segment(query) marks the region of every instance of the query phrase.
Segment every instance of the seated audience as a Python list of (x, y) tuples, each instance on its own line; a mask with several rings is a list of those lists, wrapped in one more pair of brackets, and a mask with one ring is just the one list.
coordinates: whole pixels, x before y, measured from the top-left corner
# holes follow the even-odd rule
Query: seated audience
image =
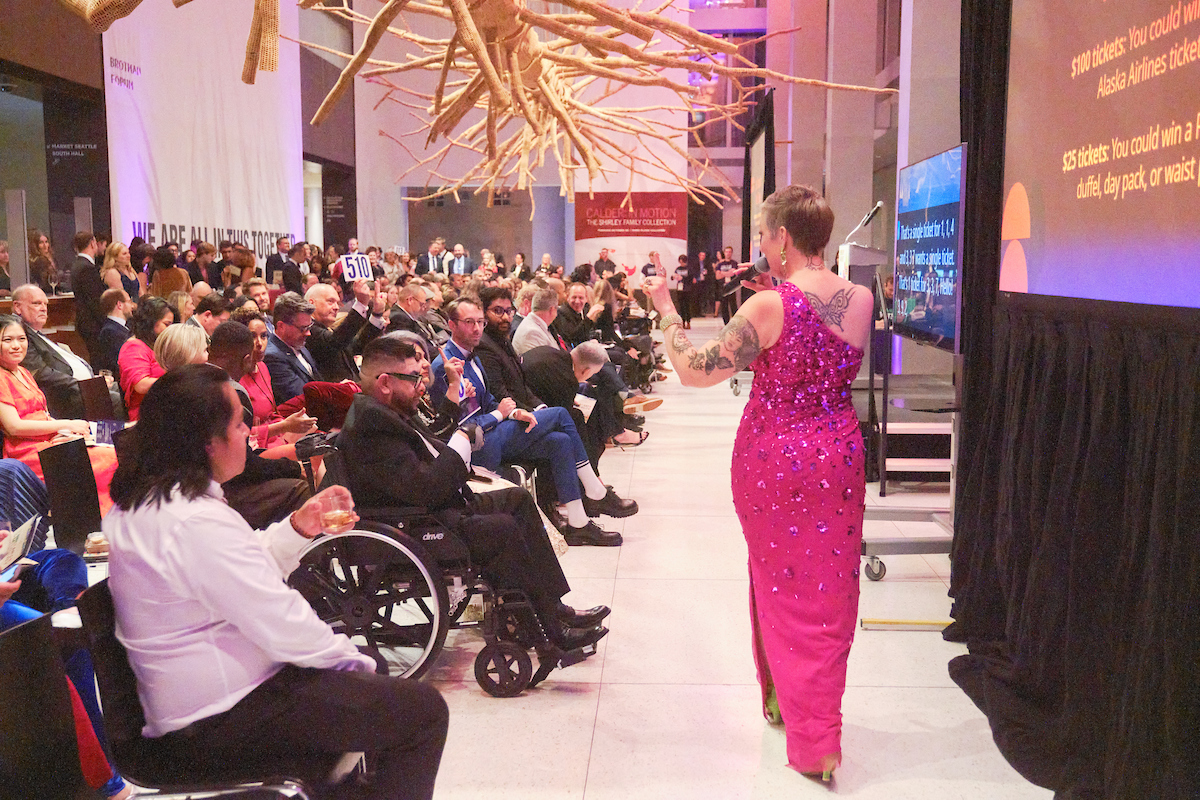
[(456, 357), (464, 362), (464, 379), (475, 387), (475, 395), (461, 400), (461, 422), (473, 421), (489, 432), (482, 447), (473, 453), (472, 462), (495, 472), (505, 462), (528, 460), (544, 462), (549, 469), (558, 501), (564, 505), (567, 519), (556, 522), (568, 544), (614, 546), (621, 544), (620, 534), (603, 531), (588, 518), (604, 513), (619, 518), (637, 513), (637, 503), (620, 498), (598, 478), (569, 413), (560, 408), (522, 409), (511, 396), (498, 399), (489, 391), (483, 366), (475, 352), (482, 337), (485, 318), (476, 302), (463, 298), (451, 304), (448, 313), (453, 337), (432, 365), (435, 382), (431, 391), (436, 396), (443, 394), (447, 387), (445, 362)]
[(130, 321), (132, 335), (121, 347), (118, 356), (120, 386), (124, 393), (125, 406), (131, 421), (137, 421), (140, 403), (155, 381), (165, 373), (155, 358), (153, 347), (157, 338), (167, 327), (175, 322), (175, 314), (162, 298), (154, 296), (142, 298)]
[(201, 328), (204, 332), (206, 337), (211, 336), (212, 332), (220, 323), (229, 320), (230, 310), (230, 305), (221, 294), (214, 292), (206, 296), (198, 302), (192, 315), (187, 319), (186, 323)]
[(166, 371), (191, 363), (206, 363), (208, 358), (207, 335), (197, 326), (176, 323), (168, 326), (156, 339), (153, 350), (156, 359), (162, 369)]
[(522, 372), (521, 361), (510, 340), (514, 310), (510, 290), (498, 287), (486, 287), (481, 290), (480, 303), (484, 311), (485, 321), (484, 331), (474, 352), (482, 364), (489, 391), (500, 397), (511, 397), (520, 408), (532, 410), (546, 405), (527, 385)]
[(356, 396), (338, 441), (342, 451), (349, 487), (357, 503), (364, 507), (423, 506), (460, 535), (485, 576), (499, 589), (514, 588), (524, 591), (552, 641), (565, 650), (597, 643), (608, 631), (598, 624), (609, 612), (602, 606), (580, 613), (560, 602), (569, 589), (531, 496), (519, 487), (476, 495), (464, 489), (470, 473), (471, 443), (467, 433), (458, 431), (444, 444), (427, 429), (416, 414), (425, 386), (419, 356), (413, 345), (391, 334), (372, 341), (365, 349), (361, 382), (363, 393)]
[(270, 291), (266, 282), (261, 278), (253, 278), (243, 283), (243, 294), (253, 299), (257, 305), (259, 310), (264, 316), (269, 332), (274, 333), (273, 321), (271, 317), (271, 306)]
[(166, 298), (167, 302), (174, 311), (177, 321), (185, 323), (190, 319), (195, 310), (196, 304), (191, 294), (183, 291), (174, 291)]
[(229, 262), (224, 266), (220, 278), (220, 287), (225, 288), (239, 285), (255, 277), (259, 277), (259, 271), (256, 265), (257, 260), (253, 251), (243, 245), (236, 245), (231, 252)]
[[(309, 484), (296, 460), (295, 446), (282, 441), (282, 446), (260, 450), (256, 446), (266, 439), (254, 439), (254, 409), (249, 395), (241, 383), (256, 346), (254, 335), (241, 323), (229, 321), (219, 325), (213, 334), (209, 347), (209, 362), (224, 369), (238, 394), (243, 414), (243, 420), (253, 433), (247, 441), (247, 462), (242, 473), (221, 485), (227, 502), (254, 527), (264, 527), (285, 517), (302, 506), (311, 495)], [(292, 427), (301, 434), (313, 429), (313, 420), (299, 411), (294, 417)], [(314, 468), (319, 468), (318, 459), (313, 458)]]
[[(86, 360), (72, 352), (67, 346), (53, 341), (42, 333), (48, 317), (48, 303), (45, 293), (34, 284), (24, 284), (15, 290), (13, 296), (13, 310), (24, 326), (27, 340), (27, 354), (22, 364), (34, 377), (46, 397), (49, 413), (57, 418), (81, 418), (86, 415), (78, 382), (95, 377), (92, 367)], [(123, 408), (119, 388), (109, 381), (114, 408), (118, 410)]]
[(198, 305), (203, 298), (214, 292), (212, 288), (205, 280), (198, 283), (194, 282), (190, 294), (194, 305)]
[(352, 287), (354, 298), (346, 314), (339, 319), (340, 300), (333, 286), (318, 284), (308, 289), (304, 299), (313, 306), (311, 333), (306, 345), (326, 381), (354, 380), (359, 376), (354, 354), (361, 351), (365, 344), (380, 333), (387, 323), (384, 317), (386, 297), (374, 293), (364, 279), (353, 281)]
[(521, 366), (528, 386), (550, 405), (566, 409), (571, 413), (585, 445), (594, 468), (598, 469), (598, 462), (607, 442), (614, 437), (618, 444), (639, 444), (645, 439), (625, 430), (621, 419), (620, 398), (611, 392), (594, 397), (595, 405), (587, 419), (576, 405), (575, 399), (581, 384), (593, 378), (609, 360), (605, 348), (596, 341), (583, 342), (569, 353), (557, 347), (538, 347), (526, 352), (522, 357)]
[(135, 304), (125, 290), (120, 288), (110, 288), (101, 295), (101, 311), (106, 316), (97, 337), (97, 351), (92, 357), (98, 369), (106, 369), (114, 377), (119, 374), (118, 357), (121, 346), (132, 334), (128, 326), (128, 321), (133, 312)]
[(435, 687), (376, 674), (374, 661), (319, 619), (301, 595), (284, 583), (304, 546), (321, 532), (321, 497), (349, 494), (342, 486), (328, 489), (283, 520), (257, 532), (224, 502), (220, 486), (244, 469), (247, 433), (238, 396), (225, 372), (212, 365), (188, 365), (168, 373), (151, 389), (115, 480), (118, 507), (104, 522), (109, 541), (111, 586), (119, 638), (128, 651), (146, 718), (147, 757), (186, 766), (197, 778), (254, 754), (255, 761), (295, 765), (298, 754), (311, 757), (311, 773), (300, 776), (321, 789), (331, 763), (347, 752), (366, 751), (374, 767), (367, 786), (343, 787), (359, 798), (431, 798), (446, 732), (448, 712)]
[[(0, 314), (0, 426), (4, 433), (4, 456), (25, 462), (40, 479), (44, 478), (38, 453), (58, 440), (61, 433), (66, 437), (90, 435), (89, 422), (81, 419), (56, 419), (47, 412), (46, 397), (38, 387), (31, 373), (21, 365), (26, 355), (27, 339), (21, 320), (14, 316)], [(116, 457), (112, 446), (92, 446), (88, 450), (100, 497), (101, 514), (112, 506), (108, 489), (116, 464)]]
[[(269, 334), (265, 318), (260, 312), (247, 309), (235, 312), (231, 320), (245, 326), (251, 335), (252, 346), (248, 362), (236, 379), (245, 389), (252, 408), (251, 436), (259, 447), (267, 450), (293, 442), (298, 438), (314, 430), (314, 420), (302, 410), (294, 412), (285, 417), (280, 411), (279, 404), (275, 401), (269, 369), (263, 360), (267, 349)], [(227, 368), (231, 378), (234, 372)]]
[(193, 262), (186, 267), (194, 287), (202, 282), (211, 292), (213, 285), (208, 280), (212, 265), (217, 255), (217, 248), (209, 242), (199, 242), (196, 247), (196, 257)]
[(286, 292), (277, 298), (274, 309), (275, 332), (269, 335), (264, 361), (270, 372), (273, 393), (276, 403), (281, 404), (302, 394), (305, 383), (324, 380), (316, 361), (306, 346), (313, 326), (314, 305), (293, 292)]
[(396, 292), (396, 305), (392, 308), (387, 331), (408, 331), (419, 336), (431, 344), (439, 339), (437, 332), (426, 320), (425, 316), (429, 306), (429, 294), (423, 285), (410, 283)]
[(523, 318), (519, 328), (512, 332), (512, 346), (516, 354), (521, 354), (535, 347), (548, 346), (566, 349), (567, 345), (551, 328), (558, 314), (558, 295), (554, 289), (547, 287), (535, 291), (530, 301), (530, 313)]
[(155, 252), (151, 260), (152, 276), (148, 290), (148, 294), (164, 298), (168, 297), (172, 292), (179, 291), (190, 293), (192, 287), (192, 283), (187, 271), (177, 266), (175, 257), (167, 247), (160, 247)]

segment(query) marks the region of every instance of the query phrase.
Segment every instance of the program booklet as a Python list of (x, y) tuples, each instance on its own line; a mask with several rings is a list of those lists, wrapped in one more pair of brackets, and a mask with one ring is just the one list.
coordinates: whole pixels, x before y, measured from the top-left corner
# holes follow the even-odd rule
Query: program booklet
[(33, 542), (32, 533), (41, 518), (39, 514), (35, 516), (7, 536), (0, 544), (0, 582), (7, 582), (15, 579), (23, 569), (32, 566), (36, 566), (36, 562), (26, 558)]

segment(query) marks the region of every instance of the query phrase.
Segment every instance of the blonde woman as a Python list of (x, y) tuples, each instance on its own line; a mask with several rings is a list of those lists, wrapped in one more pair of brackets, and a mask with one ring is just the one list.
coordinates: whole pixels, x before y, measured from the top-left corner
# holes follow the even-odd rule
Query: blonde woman
[(188, 364), (196, 364), (207, 363), (208, 357), (207, 337), (203, 329), (196, 325), (177, 323), (168, 326), (155, 340), (154, 349), (155, 358), (164, 371)]
[(175, 291), (170, 293), (166, 299), (167, 302), (175, 312), (177, 321), (181, 323), (186, 321), (191, 317), (195, 310), (195, 302), (189, 292), (179, 291)]
[(142, 289), (142, 284), (132, 266), (130, 252), (127, 246), (121, 242), (112, 242), (106, 249), (103, 263), (101, 267), (101, 279), (108, 288), (123, 289), (135, 303), (140, 296)]

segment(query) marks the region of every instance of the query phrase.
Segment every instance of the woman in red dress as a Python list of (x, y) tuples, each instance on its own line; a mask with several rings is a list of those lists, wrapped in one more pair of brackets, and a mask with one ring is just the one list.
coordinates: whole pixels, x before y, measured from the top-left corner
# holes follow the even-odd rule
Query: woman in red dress
[(785, 724), (789, 765), (801, 772), (829, 780), (840, 761), (841, 706), (848, 657), (856, 624), (865, 490), (863, 445), (850, 391), (872, 328), (873, 299), (869, 290), (837, 277), (822, 259), (833, 227), (833, 213), (824, 199), (808, 186), (789, 186), (763, 202), (760, 247), (779, 286), (754, 294), (715, 339), (698, 348), (689, 343), (662, 277), (650, 278), (645, 287), (663, 316), (660, 321), (671, 360), (684, 385), (709, 386), (724, 382), (753, 363), (755, 381), (733, 446), (732, 483), (734, 504), (748, 545), (754, 653), (767, 717)]
[(164, 298), (152, 295), (142, 298), (131, 320), (132, 335), (122, 346), (118, 355), (119, 380), (124, 396), (130, 421), (137, 421), (141, 401), (155, 381), (166, 372), (155, 358), (153, 347), (158, 335), (175, 321), (175, 312)]
[(294, 448), (279, 450), (275, 448), (286, 448), (306, 434), (315, 430), (315, 420), (302, 409), (285, 417), (281, 413), (273, 395), (269, 370), (263, 361), (269, 334), (263, 313), (248, 307), (238, 311), (230, 318), (247, 326), (254, 338), (254, 348), (251, 355), (252, 364), (239, 381), (246, 390), (252, 404), (254, 415), (254, 425), (250, 433), (259, 448), (268, 451), (264, 456), (269, 457), (281, 456), (294, 458)]
[[(87, 435), (90, 431), (89, 422), (82, 420), (56, 420), (49, 415), (45, 396), (28, 370), (21, 366), (28, 349), (26, 334), (19, 318), (0, 314), (0, 425), (4, 433), (4, 457), (17, 459), (28, 465), (41, 480), (45, 481), (38, 454), (61, 436)], [(114, 449), (110, 446), (94, 446), (87, 449), (96, 480), (102, 515), (113, 505), (109, 495), (109, 485), (117, 463)]]

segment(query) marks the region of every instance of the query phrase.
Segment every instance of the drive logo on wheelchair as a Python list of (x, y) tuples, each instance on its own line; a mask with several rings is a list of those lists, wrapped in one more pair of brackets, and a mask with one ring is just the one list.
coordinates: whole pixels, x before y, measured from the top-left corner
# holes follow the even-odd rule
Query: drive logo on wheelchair
[(426, 532), (422, 537), (422, 541), (434, 541), (441, 540), (445, 537), (443, 532)]

